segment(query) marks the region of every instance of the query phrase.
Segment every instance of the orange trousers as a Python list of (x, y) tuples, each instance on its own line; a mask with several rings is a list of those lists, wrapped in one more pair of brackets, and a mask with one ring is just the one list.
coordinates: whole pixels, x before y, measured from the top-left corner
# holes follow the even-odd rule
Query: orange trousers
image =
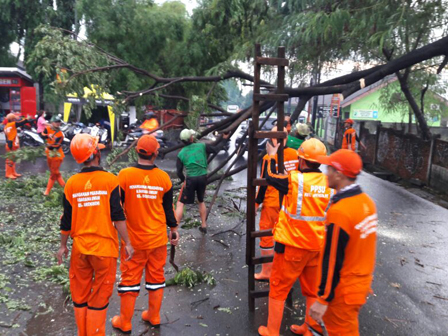
[[(261, 212), (259, 226), (261, 230), (273, 229), (279, 217), (279, 207), (267, 207), (263, 205)], [(260, 248), (265, 249), (270, 249), (274, 248), (274, 240), (272, 235), (268, 237), (260, 237)]]
[(167, 253), (167, 249), (166, 245), (164, 245), (153, 249), (143, 250), (135, 250), (134, 254), (131, 260), (127, 261), (125, 259), (125, 250), (122, 246), (121, 253), (121, 263), (120, 267), (121, 273), (121, 280), (118, 286), (118, 292), (119, 296), (126, 295), (139, 296), (140, 284), (143, 272), (145, 269), (145, 279), (146, 283), (145, 288), (150, 291), (154, 291), (165, 287), (164, 266), (165, 268)]
[[(320, 251), (310, 251), (286, 245), (284, 253), (279, 253), (275, 252), (270, 280), (270, 290), (269, 297), (276, 300), (285, 301), (290, 291), (297, 279), (299, 279), (303, 297), (313, 299), (317, 298), (318, 280), (318, 266)], [(317, 331), (321, 330), (319, 324), (308, 316), (306, 316), (306, 320), (310, 326)]]
[(365, 303), (370, 290), (370, 286), (363, 288), (357, 286), (347, 287), (336, 286), (335, 293), (333, 300), (329, 304), (326, 312), (323, 318), (325, 325), (330, 336), (359, 336), (359, 323), (358, 318), (360, 309)]
[(89, 309), (98, 310), (102, 310), (107, 308), (112, 294), (116, 276), (116, 269), (117, 259), (112, 257), (104, 257), (81, 254), (74, 246), (71, 256), (69, 273), (70, 281), (70, 288), (73, 302), (75, 307), (80, 308), (87, 306)]
[(63, 159), (59, 157), (47, 157), (47, 163), (50, 170), (50, 179), (57, 181), (61, 176), (59, 169), (63, 161)]

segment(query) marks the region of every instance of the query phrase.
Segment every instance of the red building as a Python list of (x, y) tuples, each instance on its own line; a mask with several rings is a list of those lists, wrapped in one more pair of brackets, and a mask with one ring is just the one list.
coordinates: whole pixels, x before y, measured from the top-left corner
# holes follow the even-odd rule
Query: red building
[(12, 111), (19, 112), (24, 116), (29, 116), (34, 117), (37, 111), (37, 101), (36, 88), (34, 87), (34, 83), (30, 75), (29, 75), (23, 70), (19, 68), (7, 67), (0, 67), (0, 115), (6, 115)]

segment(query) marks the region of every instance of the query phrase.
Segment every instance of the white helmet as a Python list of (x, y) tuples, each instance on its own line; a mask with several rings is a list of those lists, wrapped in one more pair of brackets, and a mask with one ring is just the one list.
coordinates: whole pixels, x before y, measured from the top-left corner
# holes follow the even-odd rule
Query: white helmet
[(308, 136), (311, 132), (310, 128), (307, 124), (303, 123), (296, 122), (293, 126), (291, 132), (292, 135), (295, 136), (300, 136), (304, 137)]
[(192, 135), (193, 136), (195, 137), (197, 134), (197, 132), (191, 129), (185, 129), (181, 131), (180, 136), (180, 140), (183, 141), (189, 141)]

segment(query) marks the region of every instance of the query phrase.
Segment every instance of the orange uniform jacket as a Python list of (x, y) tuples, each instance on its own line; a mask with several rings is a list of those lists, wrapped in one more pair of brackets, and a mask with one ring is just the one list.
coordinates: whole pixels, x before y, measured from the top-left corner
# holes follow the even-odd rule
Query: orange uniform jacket
[[(279, 192), (272, 186), (267, 186), (261, 186), (258, 191), (256, 199), (256, 204), (262, 204), (267, 207), (271, 207), (280, 208), (280, 201)], [(291, 148), (284, 148), (284, 165), (286, 172), (298, 169), (298, 158), (297, 151)], [(260, 178), (267, 178), (268, 173), (267, 171), (270, 158), (267, 154), (263, 158), (261, 173)], [(277, 162), (277, 155), (274, 160)]]
[(65, 156), (62, 150), (62, 144), (64, 137), (64, 136), (63, 132), (59, 130), (57, 131), (53, 130), (50, 126), (47, 126), (44, 130), (41, 135), (45, 140), (46, 138), (46, 155), (49, 156), (51, 150), (56, 150), (59, 154), (59, 158), (63, 159)]
[(137, 250), (144, 250), (153, 249), (167, 244), (167, 237), (166, 226), (173, 227), (177, 227), (177, 222), (174, 215), (173, 204), (173, 194), (172, 183), (168, 174), (155, 166), (151, 166), (137, 165), (138, 166), (128, 168), (121, 170), (118, 176), (121, 190), (121, 195), (124, 206), (127, 219), (127, 227), (129, 236), (133, 247)]
[(327, 304), (332, 301), (335, 296), (343, 296), (347, 304), (364, 304), (373, 278), (376, 250), (377, 213), (375, 204), (361, 189), (358, 185), (354, 184), (338, 192), (333, 198), (327, 215), (325, 244), (320, 265), (321, 273), (321, 278), (318, 295), (320, 303)]
[(283, 199), (282, 207), (279, 215), (279, 219), (273, 230), (274, 240), (282, 245), (286, 245), (310, 251), (318, 251), (322, 249), (325, 228), (324, 226), (325, 216), (333, 190), (329, 188), (326, 177), (320, 170), (292, 171), (286, 176), (275, 174), (275, 161), (271, 158), (271, 163), (268, 167), (268, 183), (285, 195)]
[(68, 234), (73, 238), (73, 248), (78, 250), (81, 254), (118, 258), (118, 237), (116, 229), (113, 224), (114, 221), (122, 221), (126, 219), (121, 203), (118, 178), (114, 175), (105, 171), (100, 167), (84, 167), (81, 172), (72, 176), (67, 182), (64, 191), (64, 198), (63, 200), (64, 212), (61, 218), (61, 233)]
[(159, 123), (156, 118), (150, 118), (152, 119), (145, 120), (141, 126), (139, 127), (142, 129), (146, 130), (151, 131), (155, 129), (159, 128)]
[(359, 139), (357, 135), (355, 130), (352, 128), (350, 128), (346, 130), (343, 136), (342, 149), (350, 149), (353, 151), (357, 150), (356, 149), (356, 141), (359, 141)]
[(6, 139), (6, 147), (7, 151), (11, 150), (15, 150), (19, 148), (19, 140), (17, 136), (17, 127), (20, 127), (24, 125), (29, 122), (29, 121), (25, 119), (21, 121), (16, 121), (8, 122), (5, 126), (4, 131)]

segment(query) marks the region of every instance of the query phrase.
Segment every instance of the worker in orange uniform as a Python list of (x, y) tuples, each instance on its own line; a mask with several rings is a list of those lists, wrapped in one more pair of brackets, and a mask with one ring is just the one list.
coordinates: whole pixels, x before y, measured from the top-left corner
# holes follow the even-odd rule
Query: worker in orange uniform
[[(260, 220), (259, 224), (260, 230), (264, 230), (273, 229), (274, 225), (278, 220), (280, 209), (280, 196), (278, 190), (269, 185), (267, 186), (261, 186), (258, 190), (255, 202), (256, 202), (256, 210), (262, 203), (262, 208), (260, 216)], [(298, 161), (297, 150), (285, 146), (284, 151), (284, 165), (286, 172), (298, 169)], [(260, 238), (260, 251), (262, 256), (270, 256), (274, 254), (274, 238), (270, 236)], [(255, 274), (255, 279), (259, 281), (265, 281), (269, 280), (271, 273), (272, 263), (263, 263), (262, 266), (261, 272)], [(266, 154), (263, 158), (261, 173), (260, 178), (267, 178), (267, 168), (270, 162), (270, 157)], [(277, 154), (275, 157), (275, 162), (278, 163)], [(284, 146), (285, 144), (287, 139), (284, 139)]]
[[(267, 152), (270, 157), (267, 180), (268, 184), (276, 188), (284, 197), (278, 220), (273, 230), (275, 245), (275, 251), (270, 280), (269, 307), (268, 321), (267, 326), (260, 326), (258, 330), (260, 335), (278, 336), (282, 319), (285, 301), (289, 292), (296, 280), (300, 280), (302, 293), (306, 298), (307, 309), (317, 299), (318, 272), (318, 264), (320, 252), (323, 246), (325, 213), (329, 203), (332, 191), (327, 185), (327, 180), (325, 176), (319, 169), (320, 164), (316, 161), (318, 156), (326, 155), (326, 146), (318, 140), (313, 138), (305, 141), (298, 150), (299, 164), (298, 171), (292, 171), (288, 174), (277, 175), (275, 157), (278, 148), (267, 144)], [(321, 332), (320, 326), (306, 314), (305, 325), (291, 327), (294, 332), (311, 335), (307, 325), (316, 331)]]
[(72, 236), (73, 242), (69, 271), (70, 283), (70, 289), (74, 307), (76, 323), (78, 328), (78, 336), (105, 335), (107, 310), (110, 296), (112, 295), (116, 276), (116, 267), (119, 248), (117, 230), (124, 242), (124, 249), (129, 261), (134, 252), (127, 233), (125, 215), (121, 204), (119, 182), (116, 176), (103, 170), (100, 166), (101, 158), (100, 150), (104, 148), (103, 144), (98, 144), (99, 138), (86, 134), (77, 134), (72, 140), (70, 147), (73, 156), (77, 163), (84, 163), (81, 172), (74, 175), (67, 181), (64, 191), (63, 205), (64, 209), (61, 219), (61, 245), (57, 253), (58, 261), (61, 265), (63, 256), (67, 257), (68, 253), (67, 245), (68, 237)]
[[(291, 122), (290, 118), (291, 118), (290, 114), (286, 114), (284, 118), (284, 129), (288, 132), (286, 133), (290, 133), (292, 128)], [(276, 131), (278, 130), (277, 125), (276, 125), (270, 130), (272, 131)]]
[(64, 133), (60, 130), (60, 126), (62, 121), (59, 116), (55, 115), (51, 118), (50, 125), (45, 128), (41, 135), (46, 141), (46, 149), (47, 163), (50, 170), (50, 175), (44, 195), (47, 196), (50, 192), (56, 181), (60, 184), (61, 188), (65, 186), (65, 183), (63, 179), (59, 170), (65, 156), (62, 149), (62, 144), (64, 137)]
[(130, 239), (135, 251), (132, 260), (127, 261), (123, 252), (121, 258), (121, 279), (118, 290), (121, 301), (120, 315), (112, 318), (112, 325), (124, 333), (131, 333), (132, 327), (132, 319), (135, 303), (140, 291), (141, 277), (145, 269), (145, 287), (148, 291), (149, 308), (142, 313), (142, 319), (148, 322), (154, 327), (160, 327), (160, 312), (165, 284), (164, 270), (167, 254), (167, 239), (166, 226), (170, 228), (170, 241), (171, 245), (177, 245), (179, 238), (177, 230), (178, 225), (174, 214), (173, 203), (173, 190), (172, 183), (168, 174), (154, 165), (154, 161), (157, 157), (159, 145), (155, 137), (151, 135), (143, 135), (139, 140), (136, 147), (139, 162), (136, 166), (121, 170), (118, 176), (120, 183), (122, 201), (124, 205)]
[(361, 146), (364, 150), (366, 149), (365, 145), (361, 142), (354, 128), (353, 127), (354, 121), (351, 119), (346, 119), (344, 123), (345, 132), (344, 132), (342, 144), (342, 149), (349, 149), (353, 151), (356, 151), (356, 141), (358, 141)]
[(145, 114), (145, 120), (140, 127), (142, 130), (143, 128), (143, 134), (148, 133), (158, 128), (159, 128), (159, 122), (158, 122), (156, 114), (153, 112), (149, 112)]
[[(7, 122), (4, 128), (4, 131), (6, 139), (6, 152), (16, 151), (20, 148), (19, 139), (17, 135), (17, 128), (23, 126), (28, 123), (33, 121), (30, 119), (24, 119), (20, 120), (20, 116), (13, 113), (9, 113), (5, 118)], [(16, 163), (12, 160), (7, 158), (5, 166), (5, 177), (11, 179), (15, 179), (21, 175), (16, 172)]]
[(311, 307), (310, 314), (316, 321), (324, 323), (330, 336), (354, 336), (359, 335), (358, 313), (361, 307), (366, 303), (366, 299), (371, 289), (375, 264), (377, 233), (376, 235), (378, 217), (374, 201), (362, 191), (356, 180), (362, 168), (362, 162), (360, 156), (353, 151), (341, 149), (337, 151), (328, 157), (319, 157), (318, 161), (329, 166), (327, 172), (328, 184), (337, 191), (332, 200), (327, 214), (325, 243), (320, 264), (320, 282), (318, 294), (318, 301)]

